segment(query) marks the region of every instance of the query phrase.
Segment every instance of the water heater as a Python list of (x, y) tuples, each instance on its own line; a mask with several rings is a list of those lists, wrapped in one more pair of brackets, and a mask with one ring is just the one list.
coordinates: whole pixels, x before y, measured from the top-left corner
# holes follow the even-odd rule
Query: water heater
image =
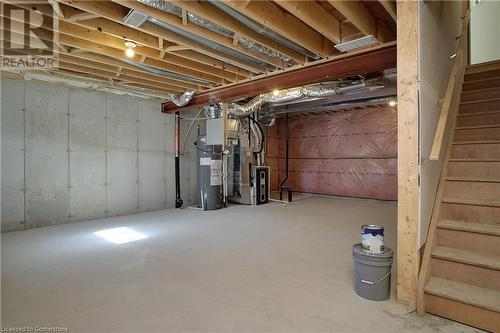
[(197, 155), (197, 190), (198, 202), (197, 206), (203, 210), (213, 210), (222, 208), (222, 145), (213, 145), (207, 144), (207, 139), (206, 135), (199, 135), (196, 143)]

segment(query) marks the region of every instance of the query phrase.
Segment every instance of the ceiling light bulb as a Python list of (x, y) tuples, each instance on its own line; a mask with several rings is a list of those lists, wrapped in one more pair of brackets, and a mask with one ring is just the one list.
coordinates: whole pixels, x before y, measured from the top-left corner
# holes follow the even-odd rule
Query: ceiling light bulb
[(125, 52), (126, 56), (130, 58), (134, 57), (135, 53), (135, 52), (132, 48), (128, 48)]
[(396, 101), (392, 100), (388, 103), (390, 107), (392, 107), (396, 106)]
[(125, 44), (125, 45), (127, 48), (127, 50), (125, 52), (126, 56), (130, 58), (134, 57), (135, 53), (135, 51), (133, 49), (137, 46), (134, 42), (130, 41), (126, 41)]
[(278, 96), (280, 92), (278, 91), (280, 90), (274, 90), (273, 93), (274, 96)]

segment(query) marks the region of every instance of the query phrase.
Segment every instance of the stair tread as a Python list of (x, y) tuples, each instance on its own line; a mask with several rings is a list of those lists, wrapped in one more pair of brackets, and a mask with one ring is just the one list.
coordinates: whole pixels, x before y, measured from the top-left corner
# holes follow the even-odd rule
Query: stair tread
[[(484, 91), (499, 90), (500, 92), (500, 87), (496, 87), (496, 86), (494, 87), (482, 88), (465, 91), (462, 91), (462, 94), (465, 94), (479, 92)], [(468, 82), (472, 82), (470, 81), (465, 81)], [(475, 81), (479, 81), (481, 80), (477, 80)]]
[(500, 201), (488, 200), (480, 200), (464, 199), (458, 198), (446, 197), (442, 199), (443, 202), (448, 203), (452, 203), (470, 205), (483, 206), (496, 207), (500, 207)]
[(447, 176), (446, 179), (448, 181), (453, 181), (472, 182), (486, 182), (495, 183), (500, 182), (500, 178), (488, 177), (461, 177), (451, 176)]
[(483, 288), (457, 282), (434, 277), (431, 277), (425, 288), (426, 293), (442, 297), (475, 306), (498, 312), (500, 312), (500, 292), (495, 290)]
[(500, 162), (500, 159), (494, 159), (496, 158), (491, 159), (485, 158), (451, 158), (450, 157), (449, 162)]
[(500, 256), (482, 253), (474, 251), (465, 250), (447, 247), (438, 246), (433, 250), (432, 255), (433, 257), (466, 264), (483, 267), (491, 269), (500, 270)]
[(500, 124), (490, 124), (488, 125), (483, 125), (465, 126), (461, 126), (454, 128), (457, 130), (463, 130), (480, 129), (498, 128), (500, 128)]
[[(470, 80), (464, 81), (464, 84), (474, 83), (488, 81), (492, 81), (500, 79), (500, 76), (496, 76), (489, 78), (485, 78), (474, 80)], [(497, 87), (495, 86), (494, 86), (490, 88)], [(476, 88), (475, 90), (477, 90)]]
[(495, 97), (497, 98), (491, 98), (481, 99), (470, 101), (460, 102), (461, 105), (468, 104), (473, 104), (487, 102), (496, 101), (500, 101), (500, 97)]
[(452, 220), (443, 219), (438, 222), (438, 228), (445, 229), (459, 230), (462, 231), (492, 235), (500, 236), (500, 224), (491, 224), (483, 223), (467, 222)]
[(499, 144), (500, 142), (500, 140), (479, 140), (477, 141), (453, 141), (453, 144), (455, 145), (459, 145), (476, 144)]
[(491, 110), (493, 111), (488, 111), (474, 112), (458, 113), (459, 118), (460, 117), (465, 116), (471, 116), (486, 115), (500, 113), (500, 110)]

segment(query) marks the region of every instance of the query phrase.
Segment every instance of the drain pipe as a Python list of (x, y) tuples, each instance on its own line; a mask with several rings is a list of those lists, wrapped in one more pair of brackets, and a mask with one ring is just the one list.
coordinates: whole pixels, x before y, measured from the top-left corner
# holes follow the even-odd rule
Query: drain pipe
[[(286, 181), (288, 180), (289, 168), (289, 127), (288, 114), (286, 114), (285, 117), (285, 178), (279, 185), (279, 193), (280, 201), (282, 201), (283, 186)], [(288, 201), (291, 202), (291, 191), (292, 190), (288, 189)]]
[(183, 201), (181, 197), (180, 184), (180, 112), (176, 112), (175, 115), (175, 187), (176, 193), (175, 208), (181, 208), (183, 204)]

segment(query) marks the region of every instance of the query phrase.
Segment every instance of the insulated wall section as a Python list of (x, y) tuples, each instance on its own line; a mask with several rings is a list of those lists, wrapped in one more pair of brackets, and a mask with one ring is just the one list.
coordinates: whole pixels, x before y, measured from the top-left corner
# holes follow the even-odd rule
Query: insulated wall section
[[(397, 142), (396, 109), (388, 107), (376, 107), (372, 108), (318, 115), (294, 117), (289, 117), (289, 177), (284, 186), (291, 187), (293, 191), (333, 195), (392, 200), (397, 200)], [(274, 190), (278, 189), (278, 184), (285, 179), (285, 121), (282, 117), (268, 133), (268, 163), (271, 167), (272, 173), (271, 185)]]

